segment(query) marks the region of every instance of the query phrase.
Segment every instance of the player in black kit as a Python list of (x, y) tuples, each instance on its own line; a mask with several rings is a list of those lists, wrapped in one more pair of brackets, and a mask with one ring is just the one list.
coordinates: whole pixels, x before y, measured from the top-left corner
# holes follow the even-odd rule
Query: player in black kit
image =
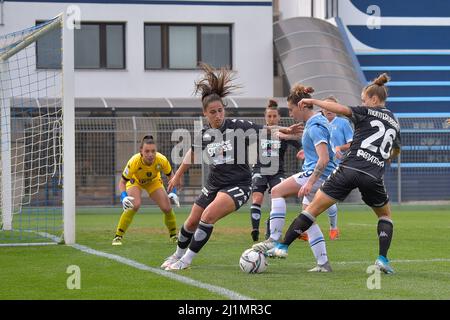
[[(195, 159), (206, 160), (210, 166), (210, 171), (207, 182), (193, 206), (189, 216), (180, 230), (178, 240), (176, 252), (165, 260), (161, 267), (166, 270), (179, 270), (188, 268), (196, 255), (207, 242), (213, 230), (214, 224), (219, 220), (232, 212), (237, 210), (249, 200), (251, 189), (251, 173), (247, 157), (247, 147), (253, 139), (256, 143), (258, 132), (264, 127), (248, 121), (233, 119), (225, 119), (225, 105), (222, 99), (237, 87), (231, 84), (233, 72), (223, 68), (217, 71), (203, 63), (201, 67), (205, 73), (203, 79), (196, 83), (196, 93), (200, 92), (202, 97), (203, 113), (207, 120), (207, 124), (196, 138), (191, 148), (186, 154), (181, 165), (168, 184), (168, 192), (174, 187), (181, 188), (181, 177), (188, 169)], [(302, 129), (300, 125), (294, 125), (289, 128), (278, 128), (280, 132), (291, 134), (299, 133)]]
[(385, 108), (385, 103), (387, 96), (387, 91), (384, 85), (390, 80), (386, 74), (382, 74), (370, 84), (364, 88), (361, 95), (363, 106), (353, 107), (344, 106), (334, 102), (314, 99), (304, 99), (299, 103), (301, 108), (310, 105), (316, 105), (326, 110), (349, 117), (355, 125), (354, 138), (347, 156), (340, 165), (328, 178), (317, 193), (308, 208), (299, 215), (291, 224), (286, 234), (284, 242), (280, 244), (279, 250), (283, 251), (302, 233), (308, 230), (320, 214), (332, 205), (339, 201), (343, 201), (353, 189), (358, 188), (362, 195), (363, 202), (370, 206), (378, 217), (377, 233), (379, 240), (379, 256), (374, 264), (386, 274), (394, 273), (387, 256), (393, 234), (393, 226), (389, 198), (385, 189), (383, 178), (386, 162), (396, 157), (400, 152), (400, 130), (399, 123), (390, 110)]
[[(298, 150), (301, 146), (299, 139), (297, 140), (281, 140), (277, 138), (273, 139), (270, 134), (266, 137), (258, 139), (258, 155), (259, 153), (258, 162), (253, 166), (252, 175), (252, 192), (251, 221), (252, 227), (251, 236), (253, 241), (256, 242), (259, 240), (259, 228), (261, 216), (261, 206), (264, 200), (264, 193), (268, 188), (270, 193), (272, 188), (284, 180), (284, 159), (286, 150), (289, 144)], [(270, 100), (264, 112), (266, 125), (269, 126), (278, 126), (280, 119), (280, 115), (277, 102), (274, 100)], [(267, 227), (266, 239), (270, 234), (270, 228), (268, 224)], [(271, 220), (267, 219), (267, 224)]]

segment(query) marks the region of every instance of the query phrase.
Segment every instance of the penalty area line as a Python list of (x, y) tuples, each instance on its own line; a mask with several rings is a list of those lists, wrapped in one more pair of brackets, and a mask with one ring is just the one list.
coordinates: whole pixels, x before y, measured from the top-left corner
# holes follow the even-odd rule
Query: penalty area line
[(99, 251), (79, 244), (69, 245), (69, 246), (88, 254), (90, 254), (109, 259), (132, 267), (143, 271), (147, 271), (179, 282), (200, 288), (220, 295), (233, 300), (252, 300), (254, 299), (240, 294), (231, 290), (218, 286), (213, 285), (205, 283), (171, 272), (152, 267), (146, 265), (130, 259), (121, 256)]

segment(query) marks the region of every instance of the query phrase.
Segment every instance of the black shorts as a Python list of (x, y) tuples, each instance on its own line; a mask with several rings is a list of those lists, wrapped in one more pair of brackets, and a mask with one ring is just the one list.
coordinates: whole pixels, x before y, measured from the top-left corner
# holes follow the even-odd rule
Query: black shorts
[(278, 173), (274, 175), (262, 175), (258, 172), (254, 172), (252, 178), (252, 190), (253, 192), (257, 192), (264, 193), (269, 187), (269, 192), (270, 194), (272, 188), (283, 181), (284, 179), (284, 174), (282, 173)]
[(325, 194), (334, 199), (339, 201), (343, 201), (353, 189), (358, 188), (362, 196), (362, 200), (370, 207), (382, 207), (390, 201), (385, 188), (383, 179), (377, 179), (361, 172), (340, 166), (331, 174), (320, 188)]
[(223, 192), (229, 195), (233, 200), (235, 204), (235, 210), (237, 210), (249, 200), (251, 192), (251, 187), (248, 185), (234, 185), (218, 187), (209, 185), (208, 184), (202, 188), (202, 192), (195, 201), (195, 204), (205, 209), (209, 204), (213, 202), (218, 192)]

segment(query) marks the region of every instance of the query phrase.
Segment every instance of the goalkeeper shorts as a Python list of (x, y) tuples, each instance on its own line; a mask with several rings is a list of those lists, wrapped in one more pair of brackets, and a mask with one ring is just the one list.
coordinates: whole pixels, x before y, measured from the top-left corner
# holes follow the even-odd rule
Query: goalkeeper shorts
[(142, 190), (145, 190), (150, 195), (155, 191), (160, 188), (163, 188), (165, 191), (164, 185), (161, 179), (156, 179), (147, 184), (143, 185), (138, 183), (138, 182), (133, 179), (132, 179), (128, 181), (126, 185), (126, 189), (128, 190), (129, 188), (137, 186), (138, 187)]

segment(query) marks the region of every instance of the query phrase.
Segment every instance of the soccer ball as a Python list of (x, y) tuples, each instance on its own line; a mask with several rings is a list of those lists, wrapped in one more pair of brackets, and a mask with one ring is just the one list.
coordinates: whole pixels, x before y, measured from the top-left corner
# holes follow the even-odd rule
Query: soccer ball
[(261, 273), (265, 271), (267, 267), (267, 264), (266, 259), (263, 253), (261, 252), (256, 251), (252, 249), (246, 249), (242, 254), (239, 262), (240, 268), (243, 272), (248, 273)]

